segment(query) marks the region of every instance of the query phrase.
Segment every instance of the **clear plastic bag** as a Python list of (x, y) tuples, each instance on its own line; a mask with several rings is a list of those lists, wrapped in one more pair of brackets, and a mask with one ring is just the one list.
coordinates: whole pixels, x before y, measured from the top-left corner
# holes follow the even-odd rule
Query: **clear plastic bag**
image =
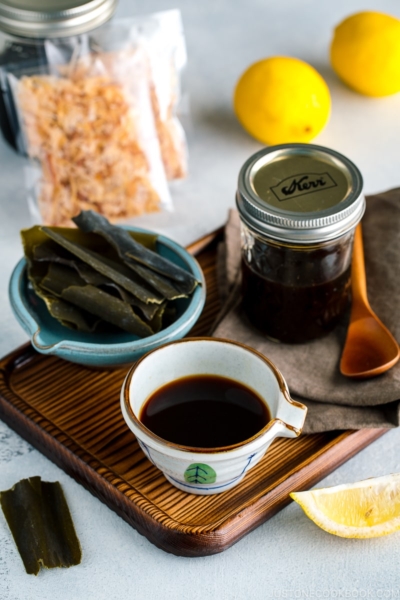
[(185, 135), (182, 127), (176, 115), (180, 100), (180, 74), (186, 62), (186, 50), (184, 42), (183, 30), (179, 11), (174, 10), (154, 15), (154, 23), (152, 27), (149, 22), (143, 21), (141, 37), (150, 59), (151, 83), (151, 94), (156, 126), (160, 144), (162, 157), (168, 181), (185, 177), (187, 170), (187, 156)]
[[(46, 224), (70, 225), (70, 218), (82, 210), (93, 209), (114, 221), (128, 218), (147, 212), (172, 207), (167, 180), (183, 177), (186, 173), (186, 147), (183, 131), (175, 115), (179, 96), (179, 75), (186, 56), (179, 11), (169, 11), (126, 22), (116, 21), (89, 34), (67, 39), (45, 41), (46, 65), (7, 73), (8, 84), (11, 88), (21, 130), (20, 149), (38, 162), (40, 177), (32, 187), (41, 218)], [(32, 168), (28, 178), (32, 185)]]

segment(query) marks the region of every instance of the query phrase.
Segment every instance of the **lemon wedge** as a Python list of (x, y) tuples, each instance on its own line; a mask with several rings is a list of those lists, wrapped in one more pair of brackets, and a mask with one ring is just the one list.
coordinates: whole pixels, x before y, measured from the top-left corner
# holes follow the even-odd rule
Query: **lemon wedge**
[(290, 493), (290, 497), (300, 505), (306, 514), (314, 523), (327, 532), (338, 536), (350, 538), (371, 538), (390, 534), (400, 529), (400, 473), (365, 480), (350, 484), (344, 484), (332, 487), (316, 489), (310, 491)]

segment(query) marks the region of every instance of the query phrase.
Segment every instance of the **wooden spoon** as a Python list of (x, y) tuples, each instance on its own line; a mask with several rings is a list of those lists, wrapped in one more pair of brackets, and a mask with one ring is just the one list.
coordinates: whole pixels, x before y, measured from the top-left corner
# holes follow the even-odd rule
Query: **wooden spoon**
[(366, 378), (375, 376), (383, 373), (395, 365), (399, 359), (399, 346), (392, 335), (375, 314), (370, 307), (367, 296), (364, 256), (361, 225), (359, 224), (356, 229), (355, 234), (352, 265), (352, 306), (349, 326), (340, 364), (340, 371), (344, 376), (356, 378)]

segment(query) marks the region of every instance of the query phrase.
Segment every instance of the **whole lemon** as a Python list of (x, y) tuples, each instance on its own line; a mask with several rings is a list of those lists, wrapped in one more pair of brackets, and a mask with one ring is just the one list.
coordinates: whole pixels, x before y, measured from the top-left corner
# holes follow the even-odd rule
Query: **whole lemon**
[(332, 67), (340, 78), (349, 86), (361, 94), (378, 97), (393, 94), (400, 91), (400, 20), (391, 16), (377, 12), (361, 12), (348, 17), (336, 27), (330, 50), (330, 56)]
[(329, 89), (324, 80), (312, 66), (296, 58), (276, 56), (264, 59), (251, 65), (241, 76), (236, 86), (234, 94), (234, 110), (240, 122), (247, 131), (258, 140), (266, 144), (276, 144), (294, 142), (307, 142), (314, 138), (323, 128), (329, 119), (331, 103)]

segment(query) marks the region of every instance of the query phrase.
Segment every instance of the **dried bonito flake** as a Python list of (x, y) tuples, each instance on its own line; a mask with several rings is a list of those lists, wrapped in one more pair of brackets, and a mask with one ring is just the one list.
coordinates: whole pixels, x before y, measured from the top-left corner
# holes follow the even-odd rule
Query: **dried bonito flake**
[[(89, 61), (85, 68), (78, 68), (68, 77), (41, 75), (22, 77), (18, 84), (18, 103), (23, 123), (28, 153), (32, 157), (38, 159), (41, 167), (41, 179), (38, 196), (39, 209), (45, 223), (60, 226), (70, 224), (70, 218), (83, 210), (92, 209), (114, 221), (157, 210), (160, 206), (161, 195), (166, 188), (159, 147), (155, 143), (155, 127), (151, 117), (151, 102), (145, 68), (141, 65), (137, 72), (141, 79), (135, 82), (135, 95), (122, 81), (118, 79), (104, 61), (93, 63)], [(147, 117), (146, 129), (141, 121), (144, 112)], [(118, 66), (114, 54), (114, 64), (110, 55), (111, 65)], [(154, 172), (158, 177), (158, 186), (154, 180)]]
[(168, 181), (185, 178), (187, 171), (187, 157), (185, 137), (181, 125), (174, 115), (174, 111), (175, 100), (171, 100), (169, 104), (165, 115), (161, 114), (159, 98), (153, 85), (151, 91), (151, 96), (157, 133), (159, 139), (162, 158)]

